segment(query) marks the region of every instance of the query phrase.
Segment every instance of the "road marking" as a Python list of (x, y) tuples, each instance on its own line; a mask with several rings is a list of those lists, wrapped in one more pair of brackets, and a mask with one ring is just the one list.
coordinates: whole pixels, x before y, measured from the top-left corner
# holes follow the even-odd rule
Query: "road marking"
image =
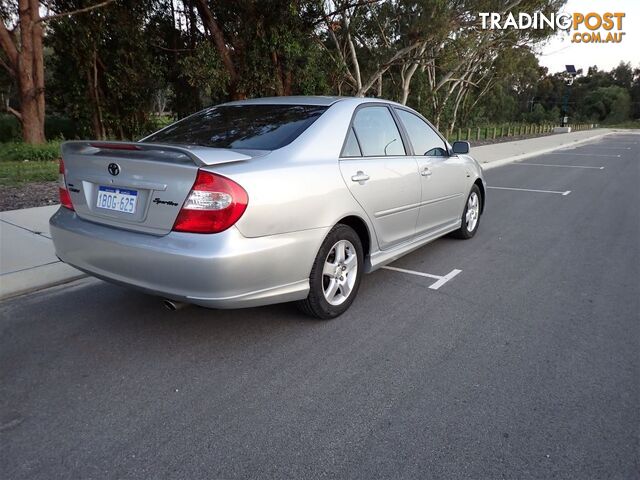
[(611, 157), (620, 158), (621, 156), (620, 154), (616, 155), (596, 154), (575, 153), (565, 152), (550, 152), (552, 153), (548, 153), (548, 155), (565, 155), (580, 156), (601, 157)]
[(532, 163), (515, 162), (514, 165), (538, 166), (552, 167), (567, 168), (574, 168), (591, 169), (595, 169), (602, 170), (606, 167), (602, 166), (590, 166), (568, 165), (545, 164)]
[(631, 147), (617, 147), (602, 145), (597, 146), (595, 145), (583, 145), (585, 146), (574, 147), (577, 148), (585, 148), (604, 149), (608, 149), (627, 150), (631, 150)]
[(569, 195), (572, 192), (569, 190), (563, 192), (559, 191), (540, 190), (536, 189), (525, 189), (521, 188), (505, 187), (487, 186), (487, 188), (492, 189), (506, 190), (519, 191), (542, 193), (559, 194), (565, 196)]
[(383, 269), (414, 275), (433, 279), (438, 280), (428, 287), (429, 289), (437, 290), (446, 283), (463, 271), (456, 268), (449, 273), (443, 276), (436, 275), (410, 270), (388, 266), (384, 266)]

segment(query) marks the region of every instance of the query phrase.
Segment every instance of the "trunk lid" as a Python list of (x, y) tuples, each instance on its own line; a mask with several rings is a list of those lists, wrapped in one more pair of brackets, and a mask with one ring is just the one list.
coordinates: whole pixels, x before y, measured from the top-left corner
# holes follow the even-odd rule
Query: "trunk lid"
[(199, 168), (230, 162), (246, 161), (265, 152), (250, 152), (246, 154), (235, 150), (129, 142), (72, 141), (63, 143), (62, 148), (66, 183), (76, 213), (83, 219), (120, 228), (158, 235), (164, 235), (171, 231), (177, 216), (194, 183)]

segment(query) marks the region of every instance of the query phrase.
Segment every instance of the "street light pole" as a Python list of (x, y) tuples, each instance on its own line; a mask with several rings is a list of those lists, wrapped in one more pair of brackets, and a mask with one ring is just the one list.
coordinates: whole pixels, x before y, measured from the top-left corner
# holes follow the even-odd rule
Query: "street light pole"
[(568, 75), (566, 82), (565, 94), (563, 95), (562, 112), (561, 123), (561, 127), (566, 127), (568, 123), (569, 100), (571, 92), (571, 88), (574, 80), (577, 75), (576, 69), (574, 65), (565, 65), (565, 71)]

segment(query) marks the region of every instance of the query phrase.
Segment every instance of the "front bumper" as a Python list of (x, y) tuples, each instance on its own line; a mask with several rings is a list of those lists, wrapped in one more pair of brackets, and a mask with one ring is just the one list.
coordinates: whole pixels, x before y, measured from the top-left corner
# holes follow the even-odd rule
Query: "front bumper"
[(74, 212), (61, 207), (50, 219), (50, 228), (57, 255), (63, 261), (87, 273), (107, 281), (137, 288), (145, 292), (179, 301), (215, 308), (240, 308), (305, 299), (309, 289), (308, 278), (316, 255), (329, 228), (320, 228), (270, 236), (246, 238), (234, 227), (220, 233), (208, 235), (172, 232), (164, 236), (157, 236), (114, 228), (83, 220)]

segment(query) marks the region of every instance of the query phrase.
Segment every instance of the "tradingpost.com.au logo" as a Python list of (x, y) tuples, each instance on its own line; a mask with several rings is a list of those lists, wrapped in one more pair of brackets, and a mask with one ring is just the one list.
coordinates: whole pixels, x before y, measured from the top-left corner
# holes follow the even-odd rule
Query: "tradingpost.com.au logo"
[(494, 30), (515, 29), (549, 29), (570, 31), (572, 43), (620, 43), (625, 34), (622, 30), (625, 13), (619, 12), (591, 13), (552, 13), (548, 15), (538, 12), (533, 14), (521, 13), (516, 15), (509, 13), (505, 15), (493, 12), (480, 12), (479, 16), (482, 21), (482, 28)]

